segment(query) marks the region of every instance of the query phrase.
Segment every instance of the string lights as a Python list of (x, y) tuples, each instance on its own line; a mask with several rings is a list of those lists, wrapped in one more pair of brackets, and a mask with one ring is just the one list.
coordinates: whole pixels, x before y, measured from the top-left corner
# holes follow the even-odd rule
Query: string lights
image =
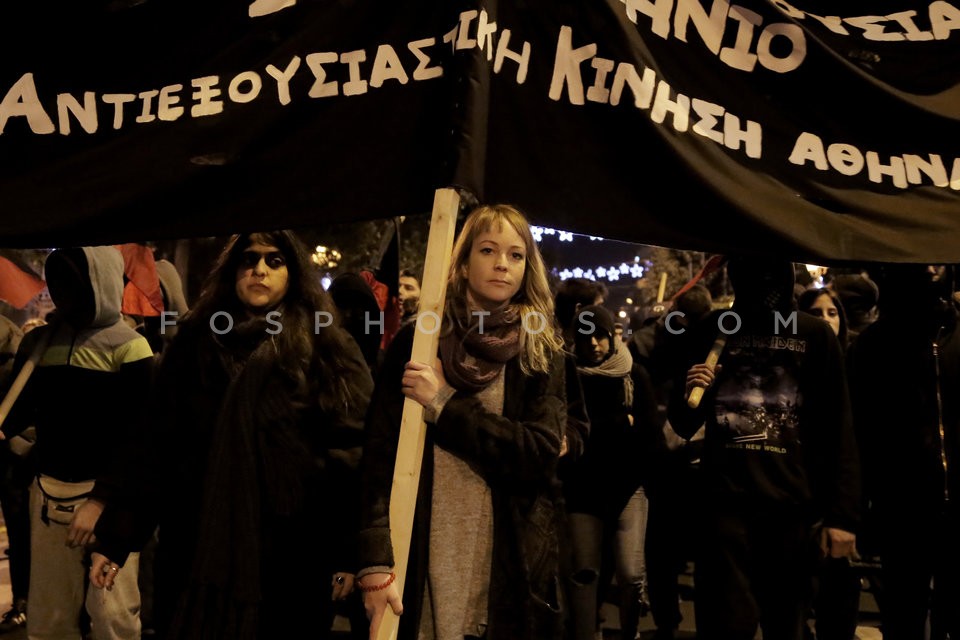
[[(565, 268), (561, 270), (555, 268), (551, 271), (562, 280), (573, 278), (583, 278), (594, 281), (601, 280), (606, 280), (613, 283), (623, 278), (640, 279), (643, 275), (645, 266), (640, 263), (640, 259), (637, 255), (632, 264), (624, 263), (606, 266)], [(594, 241), (604, 241), (603, 237), (582, 235), (550, 228), (530, 225), (531, 235), (537, 243), (541, 243), (545, 237), (555, 237), (560, 242), (573, 242), (575, 235)]]
[(625, 278), (628, 276), (633, 279), (638, 279), (642, 277), (644, 270), (643, 265), (639, 264), (639, 258), (635, 263), (631, 265), (624, 263), (607, 267), (599, 266), (595, 268), (584, 269), (580, 267), (571, 268), (565, 268), (561, 271), (553, 270), (562, 281), (571, 278), (584, 278), (594, 281), (606, 279), (611, 282), (618, 281), (621, 277)]

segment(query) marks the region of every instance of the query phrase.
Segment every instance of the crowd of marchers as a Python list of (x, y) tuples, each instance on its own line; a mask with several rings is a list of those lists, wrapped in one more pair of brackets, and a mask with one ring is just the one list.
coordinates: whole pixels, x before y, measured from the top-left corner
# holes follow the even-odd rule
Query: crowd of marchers
[[(729, 256), (723, 266), (736, 295), (731, 308), (716, 308), (704, 283), (692, 284), (625, 331), (605, 305), (606, 288), (588, 280), (552, 281), (523, 213), (509, 205), (482, 205), (467, 215), (454, 245), (443, 311), (435, 317), (437, 353), (423, 362), (410, 358), (418, 324), (419, 279), (401, 272), (394, 297), (377, 297), (372, 274), (343, 274), (325, 291), (301, 241), (293, 231), (248, 232), (230, 238), (189, 310), (175, 271), (163, 269), (164, 310), (177, 321), (148, 322), (121, 313), (125, 265), (118, 249), (104, 246), (57, 249), (46, 260), (45, 277), (56, 312), (40, 327), (7, 327), (4, 381), (15, 401), (2, 426), (0, 500), (8, 530), (14, 603), (0, 623), (0, 633), (25, 625), (30, 640), (231, 639), (331, 637), (336, 614), (348, 619), (351, 638), (372, 638), (397, 614), (402, 640), (593, 640), (601, 635), (602, 603), (617, 601), (621, 638), (641, 638), (640, 619), (652, 614), (656, 639), (674, 638), (680, 623), (677, 575), (693, 560), (697, 638), (711, 640), (805, 640), (855, 640), (861, 584), (868, 577), (879, 603), (885, 639), (960, 638), (960, 559), (957, 499), (960, 444), (960, 337), (954, 266), (872, 265), (863, 272), (835, 276), (825, 287), (798, 287), (793, 263), (771, 257)], [(412, 402), (426, 423), (419, 489), (408, 505), (391, 504), (402, 417)], [(391, 518), (401, 508), (414, 513), (408, 554), (398, 558)], [(369, 328), (388, 308), (401, 320), (387, 335)]]

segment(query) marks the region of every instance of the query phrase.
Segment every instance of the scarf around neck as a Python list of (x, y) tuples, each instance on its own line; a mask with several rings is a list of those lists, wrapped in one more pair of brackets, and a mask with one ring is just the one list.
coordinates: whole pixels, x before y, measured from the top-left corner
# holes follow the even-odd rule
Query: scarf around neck
[(440, 339), (440, 351), (444, 374), (449, 384), (461, 391), (476, 392), (486, 387), (496, 378), (507, 362), (519, 354), (520, 317), (515, 308), (511, 306), (480, 316), (468, 313), (465, 302), (459, 301), (453, 304), (453, 314), (448, 314), (449, 322)]
[(629, 350), (621, 347), (616, 349), (609, 357), (599, 364), (593, 367), (577, 366), (578, 374), (585, 376), (599, 376), (617, 378), (623, 378), (625, 397), (624, 402), (626, 406), (631, 407), (633, 403), (633, 381), (631, 376), (633, 361)]

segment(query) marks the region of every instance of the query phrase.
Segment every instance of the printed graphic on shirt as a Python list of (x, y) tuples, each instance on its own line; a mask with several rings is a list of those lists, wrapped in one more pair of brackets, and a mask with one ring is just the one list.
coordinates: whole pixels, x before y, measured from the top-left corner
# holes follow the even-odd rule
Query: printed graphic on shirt
[(802, 401), (798, 380), (799, 365), (795, 353), (805, 351), (805, 341), (795, 341), (791, 348), (779, 347), (765, 337), (743, 336), (729, 345), (718, 384), (715, 406), (717, 424), (729, 439), (729, 446), (747, 449), (758, 449), (779, 453), (794, 448), (799, 441), (798, 426), (798, 414)]

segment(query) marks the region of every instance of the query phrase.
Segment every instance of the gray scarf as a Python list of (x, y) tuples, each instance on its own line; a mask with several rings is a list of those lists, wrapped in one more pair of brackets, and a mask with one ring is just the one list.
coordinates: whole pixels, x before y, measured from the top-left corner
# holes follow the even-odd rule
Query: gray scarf
[(615, 344), (611, 340), (612, 353), (598, 365), (591, 367), (578, 366), (577, 369), (580, 375), (587, 376), (595, 375), (609, 377), (622, 377), (624, 382), (625, 404), (628, 408), (633, 406), (633, 381), (631, 376), (633, 361), (629, 350)]

